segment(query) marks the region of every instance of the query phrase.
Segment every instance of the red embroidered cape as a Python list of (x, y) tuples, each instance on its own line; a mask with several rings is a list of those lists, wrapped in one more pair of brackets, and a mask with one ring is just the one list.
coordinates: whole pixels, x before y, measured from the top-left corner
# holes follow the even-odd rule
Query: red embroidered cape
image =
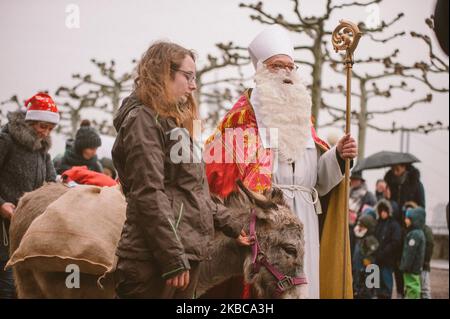
[[(249, 90), (247, 90), (239, 99), (233, 107), (225, 116), (216, 129), (215, 133), (206, 141), (204, 156), (206, 164), (206, 173), (211, 193), (224, 198), (234, 191), (236, 191), (236, 180), (241, 179), (245, 186), (256, 192), (262, 192), (271, 187), (273, 153), (270, 148), (264, 149), (259, 134), (255, 115), (249, 100)], [(311, 127), (313, 139), (317, 145), (325, 151), (329, 149), (328, 144), (317, 137), (314, 127)], [(235, 134), (235, 139), (230, 139), (231, 134)], [(228, 129), (235, 129), (231, 132), (226, 130)]]

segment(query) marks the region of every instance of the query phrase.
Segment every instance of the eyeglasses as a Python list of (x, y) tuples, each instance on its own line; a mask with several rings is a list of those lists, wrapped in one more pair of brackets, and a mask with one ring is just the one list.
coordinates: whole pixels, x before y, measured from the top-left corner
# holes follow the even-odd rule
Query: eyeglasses
[(268, 64), (267, 67), (270, 69), (277, 71), (284, 69), (288, 69), (290, 72), (297, 71), (299, 68), (299, 66), (295, 64), (285, 64), (277, 62), (277, 63)]
[(191, 72), (182, 70), (180, 69), (172, 69), (176, 72), (181, 72), (185, 77), (189, 84), (190, 83), (195, 83), (196, 79), (197, 79), (195, 74)]

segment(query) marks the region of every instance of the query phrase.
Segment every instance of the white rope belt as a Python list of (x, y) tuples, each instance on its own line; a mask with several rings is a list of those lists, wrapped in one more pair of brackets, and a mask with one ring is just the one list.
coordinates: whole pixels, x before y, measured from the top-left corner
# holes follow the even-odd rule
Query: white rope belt
[[(292, 199), (295, 197), (295, 192), (299, 192), (300, 194), (306, 202), (310, 204), (315, 206), (316, 211), (317, 215), (322, 213), (319, 197), (318, 191), (313, 187), (312, 188), (306, 187), (299, 185), (277, 184), (273, 184), (274, 187), (278, 187), (279, 188), (283, 191), (284, 195)], [(287, 190), (292, 192), (289, 194), (284, 191)], [(306, 196), (305, 194), (309, 194), (311, 196)]]

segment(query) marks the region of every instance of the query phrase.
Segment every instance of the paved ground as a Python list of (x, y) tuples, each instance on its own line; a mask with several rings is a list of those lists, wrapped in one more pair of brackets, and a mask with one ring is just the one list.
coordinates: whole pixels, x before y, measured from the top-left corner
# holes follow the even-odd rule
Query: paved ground
[[(449, 299), (449, 260), (432, 260), (431, 263), (431, 291), (433, 299)], [(396, 299), (397, 296), (395, 286), (395, 282), (394, 284), (393, 295), (393, 299)]]
[(431, 271), (431, 287), (432, 297), (435, 299), (448, 299), (449, 297), (449, 272), (448, 268), (446, 269), (442, 269), (432, 268)]

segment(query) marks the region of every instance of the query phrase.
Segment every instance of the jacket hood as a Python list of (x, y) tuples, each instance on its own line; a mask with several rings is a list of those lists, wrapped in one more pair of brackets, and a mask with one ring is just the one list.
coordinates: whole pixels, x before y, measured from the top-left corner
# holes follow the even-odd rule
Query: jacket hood
[(371, 215), (367, 214), (363, 215), (362, 214), (358, 221), (358, 223), (368, 229), (367, 235), (374, 234), (377, 223), (377, 222)]
[(113, 120), (113, 124), (116, 130), (116, 132), (119, 132), (119, 130), (125, 120), (130, 112), (134, 109), (142, 105), (142, 104), (138, 99), (135, 93), (133, 92), (132, 94), (123, 100), (121, 106), (118, 111)]
[(406, 217), (408, 217), (411, 221), (411, 228), (418, 229), (422, 229), (425, 225), (426, 214), (425, 210), (421, 207), (417, 207), (419, 208), (409, 209), (406, 213)]
[(368, 207), (366, 208), (362, 211), (362, 215), (366, 215), (366, 214), (371, 216), (372, 217), (376, 220), (380, 219), (379, 218), (378, 212), (372, 207)]
[(392, 206), (389, 201), (385, 199), (380, 199), (382, 200), (379, 200), (375, 207), (375, 211), (377, 212), (378, 216), (381, 216), (381, 210), (387, 210), (389, 214), (390, 218), (391, 216), (392, 218), (393, 212)]
[(1, 131), (4, 132), (9, 133), (13, 140), (17, 143), (25, 147), (31, 151), (42, 151), (46, 153), (50, 149), (51, 145), (51, 137), (49, 136), (43, 139), (40, 139), (33, 128), (25, 121), (25, 113), (20, 111), (8, 113), (7, 117), (9, 121)]

